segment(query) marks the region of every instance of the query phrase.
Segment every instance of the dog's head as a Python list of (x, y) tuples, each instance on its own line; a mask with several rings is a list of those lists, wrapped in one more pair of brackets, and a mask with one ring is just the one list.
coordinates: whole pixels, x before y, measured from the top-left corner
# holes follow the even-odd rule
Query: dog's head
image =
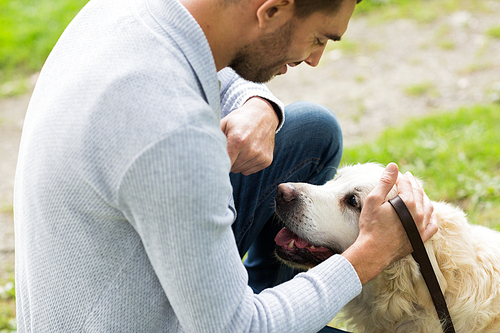
[[(354, 243), (359, 233), (359, 217), (367, 195), (376, 187), (384, 170), (382, 165), (371, 163), (343, 167), (339, 170), (334, 179), (321, 186), (317, 186), (304, 183), (284, 183), (279, 185), (275, 202), (277, 215), (283, 222), (286, 227), (279, 232), (275, 239), (277, 256), (288, 264), (294, 266), (309, 268), (318, 264), (334, 254), (341, 253)], [(387, 200), (397, 195), (397, 189), (393, 188), (389, 194)]]

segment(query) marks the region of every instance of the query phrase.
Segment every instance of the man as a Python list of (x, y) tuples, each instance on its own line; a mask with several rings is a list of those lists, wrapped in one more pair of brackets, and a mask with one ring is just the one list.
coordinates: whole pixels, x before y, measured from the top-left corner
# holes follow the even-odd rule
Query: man
[[(270, 278), (264, 276), (272, 224), (258, 208), (245, 206), (267, 203), (279, 181), (301, 176), (320, 183), (335, 172), (341, 150), (338, 127), (330, 111), (304, 103), (288, 108), (286, 123), (275, 98), (263, 87), (241, 80), (228, 66), (247, 80), (263, 82), (301, 62), (316, 66), (328, 39), (339, 40), (355, 7), (355, 0), (329, 1), (312, 10), (312, 3), (276, 0), (239, 1), (201, 0), (92, 0), (66, 29), (42, 70), (27, 113), (19, 157), (15, 191), (17, 317), (19, 332), (317, 332), (387, 264), (412, 251), (397, 216), (383, 199), (396, 182), (426, 241), (437, 231), (431, 220), (432, 206), (412, 177), (399, 176), (396, 165), (389, 165), (378, 186), (368, 198), (362, 212), (359, 238), (351, 248), (283, 284), (254, 293), (240, 255), (250, 248), (250, 282), (256, 291), (283, 280), (273, 266)], [(331, 138), (327, 145), (302, 147), (299, 151), (286, 146), (288, 139), (296, 145), (303, 133), (311, 141), (317, 129)], [(271, 163), (276, 127), (282, 127), (278, 134), (275, 161), (271, 167), (261, 170)], [(303, 157), (308, 150), (321, 156)], [(290, 165), (296, 152), (301, 157)], [(283, 176), (275, 178), (279, 168)]]

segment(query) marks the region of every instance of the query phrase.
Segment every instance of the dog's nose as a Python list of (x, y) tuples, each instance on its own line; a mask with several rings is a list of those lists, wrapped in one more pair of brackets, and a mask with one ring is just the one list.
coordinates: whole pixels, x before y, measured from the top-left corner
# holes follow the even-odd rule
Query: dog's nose
[(284, 183), (279, 185), (278, 184), (276, 199), (276, 203), (279, 205), (289, 204), (291, 202), (296, 199), (298, 192), (292, 185)]

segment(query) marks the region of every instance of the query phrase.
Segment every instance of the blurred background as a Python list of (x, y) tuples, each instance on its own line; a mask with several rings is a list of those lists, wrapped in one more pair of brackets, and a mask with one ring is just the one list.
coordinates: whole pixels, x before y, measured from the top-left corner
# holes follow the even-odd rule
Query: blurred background
[[(472, 221), (500, 231), (500, 0), (363, 0), (357, 7), (348, 29), (340, 42), (329, 42), (320, 64), (315, 69), (303, 64), (274, 79), (267, 86), (286, 104), (301, 100), (309, 100), (326, 105), (335, 112), (343, 128), (345, 152), (342, 164), (371, 161), (385, 164), (391, 161), (397, 162), (403, 171), (410, 171), (424, 180), (426, 192), (432, 200), (446, 200), (462, 207)], [(0, 332), (16, 332), (14, 280), (14, 239), (12, 195), (18, 147), (27, 106), (39, 72), (46, 58), (65, 27), (85, 4), (87, 0), (0, 0)]]

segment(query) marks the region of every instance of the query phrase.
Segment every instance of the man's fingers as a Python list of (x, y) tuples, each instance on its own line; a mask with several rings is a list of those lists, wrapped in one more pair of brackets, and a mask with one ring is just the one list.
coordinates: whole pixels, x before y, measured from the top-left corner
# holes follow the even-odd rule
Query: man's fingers
[(423, 190), (420, 185), (416, 179), (411, 173), (412, 172), (407, 172), (405, 175), (408, 180), (410, 181), (413, 191), (413, 196), (416, 203), (423, 203), (425, 200), (425, 195)]
[(399, 178), (397, 183), (399, 194), (407, 206), (410, 211), (419, 231), (424, 243), (431, 238), (438, 230), (437, 220), (433, 213), (434, 209), (431, 201), (423, 190), (416, 178), (408, 171), (404, 176)]
[(389, 193), (398, 180), (398, 176), (399, 172), (398, 167), (395, 163), (389, 163), (383, 173), (378, 184), (374, 190), (370, 193), (374, 199), (378, 199), (380, 204), (382, 204)]
[(239, 119), (243, 113), (235, 111), (220, 121), (221, 129), (227, 137), (227, 149), (231, 162), (231, 172), (236, 173), (241, 173), (244, 175), (249, 175), (257, 172), (269, 166), (272, 162), (274, 157), (275, 139), (275, 133), (271, 126), (271, 130), (265, 126), (242, 126)]
[(428, 241), (434, 234), (436, 234), (439, 228), (437, 223), (437, 219), (433, 213), (428, 223), (426, 226), (424, 230), (420, 233), (421, 235), (422, 240), (424, 243)]
[[(432, 204), (430, 200), (424, 191), (415, 177), (409, 172), (405, 174), (410, 181), (412, 185), (413, 190), (413, 194), (417, 210), (417, 214), (422, 214), (423, 222), (430, 221), (434, 209)], [(426, 228), (427, 224), (421, 226), (421, 230)]]
[(228, 145), (227, 151), (230, 159), (231, 161), (231, 166), (233, 167), (238, 158), (238, 157), (240, 153), (238, 150), (234, 149), (233, 148), (231, 145)]
[(249, 175), (258, 172), (272, 164), (273, 159), (273, 155), (267, 156), (263, 154), (258, 155), (252, 158), (244, 156), (240, 153), (237, 159), (232, 163), (232, 167), (231, 172), (236, 173), (240, 172), (244, 175)]
[(400, 195), (404, 202), (408, 205), (408, 204), (412, 205), (414, 200), (413, 191), (413, 187), (411, 182), (407, 175), (405, 175), (401, 174), (397, 181), (398, 194)]

